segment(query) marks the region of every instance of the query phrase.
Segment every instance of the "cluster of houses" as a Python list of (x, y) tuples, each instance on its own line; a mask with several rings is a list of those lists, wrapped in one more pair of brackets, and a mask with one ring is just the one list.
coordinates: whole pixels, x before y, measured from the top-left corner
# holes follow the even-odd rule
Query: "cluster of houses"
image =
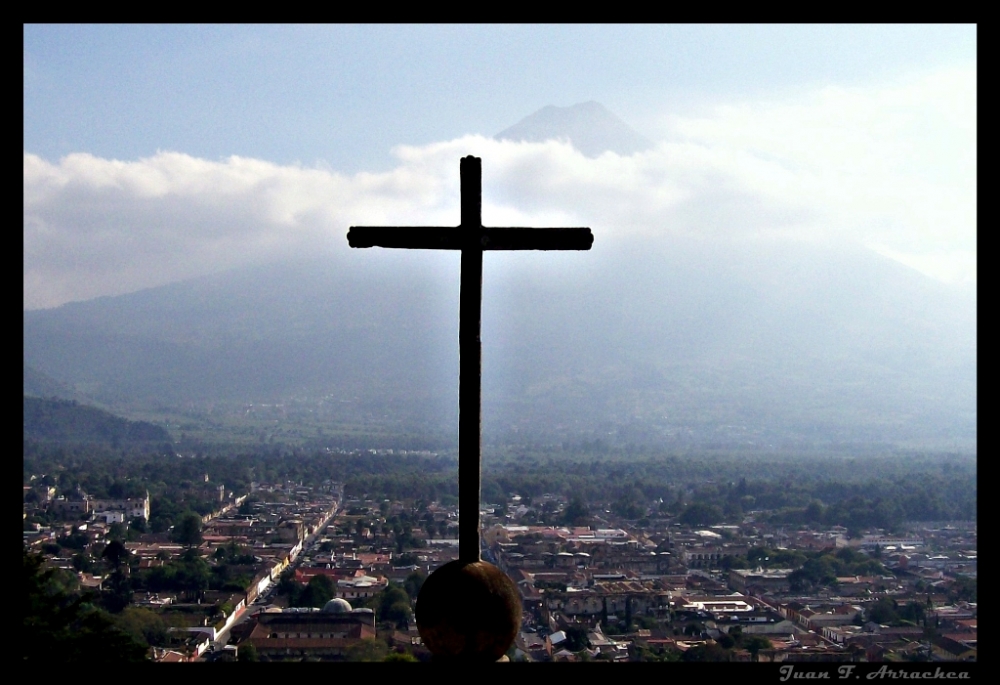
[[(196, 598), (175, 592), (135, 592), (132, 601), (134, 605), (152, 609), (180, 624), (170, 629), (184, 633), (185, 639), (173, 649), (153, 648), (152, 655), (156, 661), (185, 661), (199, 659), (210, 649), (218, 634), (234, 625), (257, 599), (268, 591), (304, 548), (338, 511), (343, 487), (329, 482), (317, 489), (292, 483), (264, 486), (254, 483), (251, 490), (255, 497), (250, 515), (241, 507), (250, 493), (235, 497), (219, 485), (218, 509), (202, 517), (201, 542), (197, 549), (199, 555), (211, 562), (220, 548), (239, 550), (253, 560), (231, 569), (252, 580), (240, 591), (200, 591)], [(54, 488), (45, 487), (41, 497), (31, 497), (33, 508), (43, 507), (64, 521), (47, 526), (26, 526), (23, 543), (29, 548), (42, 552), (48, 543), (76, 536), (83, 551), (106, 544), (112, 524), (127, 524), (137, 519), (149, 522), (150, 502), (148, 492), (144, 497), (118, 500), (93, 498), (80, 491), (57, 497)], [(130, 571), (150, 569), (168, 564), (185, 551), (185, 545), (172, 541), (170, 531), (161, 533), (132, 533), (124, 544), (131, 555)], [(80, 583), (84, 588), (100, 591), (105, 578), (79, 570)], [(76, 572), (71, 557), (47, 554), (47, 565)]]
[[(843, 528), (821, 530), (763, 525), (749, 516), (743, 525), (690, 527), (666, 518), (638, 522), (599, 517), (590, 527), (521, 525), (518, 519), (530, 509), (514, 497), (506, 506), (483, 510), (483, 555), (513, 578), (522, 595), (524, 623), (515, 640), (514, 658), (532, 661), (635, 660), (648, 655), (680, 654), (703, 645), (735, 645), (731, 658), (774, 662), (915, 659), (972, 661), (976, 659), (977, 605), (952, 600), (948, 590), (959, 577), (976, 577), (976, 524), (927, 524), (895, 537), (878, 530), (861, 539), (848, 539)], [(423, 508), (422, 528), (407, 531), (420, 547), (401, 550), (385, 519), (404, 509), (403, 503), (375, 499), (344, 501), (342, 486), (328, 482), (314, 488), (295, 483), (253, 485), (251, 493), (237, 497), (220, 488), (219, 509), (203, 517), (199, 555), (210, 561), (220, 550), (237, 549), (252, 557), (241, 571), (251, 582), (238, 592), (202, 592), (195, 602), (219, 608), (196, 624), (181, 627), (191, 638), (178, 648), (152, 650), (157, 661), (201, 659), (220, 633), (231, 630), (231, 643), (252, 644), (262, 659), (344, 659), (360, 644), (377, 636), (394, 649), (425, 655), (416, 626), (378, 627), (372, 610), (360, 606), (395, 582), (402, 585), (414, 571), (425, 575), (457, 557), (458, 506), (433, 503)], [(111, 525), (150, 517), (150, 499), (98, 500), (84, 496), (60, 497), (49, 488), (32, 499), (69, 519), (62, 524), (25, 530), (25, 545), (35, 548), (70, 534), (83, 535), (95, 545), (103, 542)], [(809, 594), (793, 590), (792, 567), (732, 565), (756, 548), (816, 552), (850, 547), (881, 561), (883, 574), (847, 577)], [(309, 609), (282, 607), (271, 592), (284, 572), (304, 586), (317, 576), (329, 577), (336, 594), (324, 607)], [(140, 570), (168, 563), (186, 549), (165, 534), (142, 533), (125, 543)], [(872, 607), (885, 597), (900, 605), (919, 602), (923, 610), (920, 624), (886, 625), (872, 621)], [(192, 604), (192, 598), (168, 593), (136, 593), (132, 602), (165, 614)], [(102, 578), (80, 572), (81, 584), (100, 590)], [(754, 649), (740, 649), (747, 635), (764, 637)], [(49, 564), (73, 569), (69, 559), (51, 556)]]
[[(845, 529), (798, 530), (753, 523), (697, 529), (666, 520), (649, 522), (643, 528), (621, 520), (615, 528), (609, 516), (603, 529), (517, 525), (517, 521), (497, 521), (486, 535), (494, 561), (518, 583), (529, 622), (516, 639), (519, 652), (531, 660), (631, 659), (638, 653), (673, 651), (675, 656), (699, 645), (730, 644), (725, 636), (761, 635), (771, 646), (756, 652), (734, 649), (731, 658), (766, 661), (870, 661), (920, 659), (953, 661), (976, 660), (976, 604), (949, 600), (949, 588), (957, 577), (976, 577), (975, 524), (932, 524), (911, 530), (906, 536), (890, 536), (878, 531), (859, 539), (847, 539)], [(885, 572), (872, 576), (839, 577), (836, 583), (807, 594), (793, 589), (790, 577), (796, 569), (772, 567), (732, 568), (732, 559), (743, 559), (754, 547), (809, 552), (833, 551), (848, 547), (880, 560)], [(920, 603), (923, 617), (917, 625), (882, 625), (870, 620), (871, 608), (883, 597), (897, 604)], [(574, 630), (587, 633), (587, 649), (566, 649), (567, 635)]]

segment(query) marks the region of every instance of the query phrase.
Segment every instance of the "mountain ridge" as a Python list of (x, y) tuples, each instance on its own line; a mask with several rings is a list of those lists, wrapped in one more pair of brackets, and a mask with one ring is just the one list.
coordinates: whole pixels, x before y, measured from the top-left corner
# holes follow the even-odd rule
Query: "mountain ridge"
[(548, 140), (568, 140), (575, 148), (588, 157), (596, 157), (605, 152), (610, 151), (623, 156), (627, 156), (650, 149), (653, 144), (602, 105), (594, 100), (567, 107), (546, 106), (495, 135), (494, 139), (533, 142), (544, 142)]
[[(493, 436), (515, 433), (589, 434), (627, 429), (654, 441), (689, 430), (704, 435), (726, 425), (746, 425), (748, 433), (846, 439), (853, 433), (896, 439), (958, 431), (967, 442), (975, 440), (975, 304), (912, 270), (873, 253), (835, 255), (815, 247), (776, 244), (755, 254), (721, 254), (702, 243), (675, 244), (655, 249), (627, 245), (595, 251), (587, 268), (559, 278), (528, 263), (495, 276), (488, 264), (484, 278), (483, 333), (484, 431)], [(368, 272), (352, 268), (332, 275), (324, 262), (304, 260), (193, 280), (138, 293), (25, 314), (25, 363), (106, 403), (260, 402), (292, 397), (335, 397), (343, 410), (445, 429), (454, 425), (457, 378), (457, 281), (452, 274)]]

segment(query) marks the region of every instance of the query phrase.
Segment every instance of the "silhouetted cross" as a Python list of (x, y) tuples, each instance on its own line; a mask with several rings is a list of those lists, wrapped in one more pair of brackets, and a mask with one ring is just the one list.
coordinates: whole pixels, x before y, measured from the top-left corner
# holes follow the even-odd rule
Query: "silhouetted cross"
[(590, 228), (484, 227), (481, 218), (481, 189), (482, 171), (480, 158), (468, 156), (460, 160), (461, 224), (456, 227), (351, 227), (347, 236), (350, 247), (361, 248), (371, 247), (461, 250), (459, 330), (459, 558), (467, 562), (480, 561), (481, 429), (481, 335), (482, 258), (484, 250), (589, 250), (594, 240)]

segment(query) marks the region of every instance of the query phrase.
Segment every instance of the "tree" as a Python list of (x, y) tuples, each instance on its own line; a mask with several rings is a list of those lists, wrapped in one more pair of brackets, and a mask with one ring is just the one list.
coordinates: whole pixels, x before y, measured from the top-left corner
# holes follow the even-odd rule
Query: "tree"
[(417, 597), (426, 577), (422, 571), (416, 570), (409, 574), (404, 581), (403, 587), (407, 594), (410, 598)]
[(392, 652), (385, 657), (382, 661), (389, 662), (418, 662), (419, 660), (411, 654), (404, 652)]
[(948, 597), (950, 601), (958, 601), (977, 602), (977, 579), (966, 576), (957, 576), (955, 580), (948, 590)]
[(589, 519), (589, 510), (583, 501), (579, 496), (575, 496), (571, 500), (563, 513), (562, 522), (567, 525), (586, 525)]
[(582, 628), (576, 626), (572, 626), (566, 629), (566, 649), (572, 652), (577, 652), (586, 648), (589, 646), (589, 642), (586, 631)]
[(818, 523), (822, 522), (824, 514), (824, 508), (821, 502), (813, 499), (804, 511), (804, 517), (807, 523)]
[(392, 622), (401, 627), (407, 624), (411, 617), (410, 598), (404, 589), (390, 582), (388, 587), (379, 595), (377, 615), (380, 621)]
[(725, 649), (731, 649), (735, 646), (736, 642), (733, 637), (732, 637), (727, 634), (723, 633), (719, 637), (717, 641), (719, 645)]
[(372, 662), (384, 660), (389, 651), (388, 646), (385, 641), (378, 638), (366, 638), (348, 648), (345, 655), (348, 661), (357, 662)]
[(297, 606), (301, 606), (322, 607), (334, 597), (336, 590), (334, 583), (328, 576), (322, 575), (316, 575), (311, 578), (305, 589), (298, 598)]
[(635, 618), (636, 625), (642, 629), (653, 630), (659, 628), (659, 622), (654, 618), (650, 616), (639, 616)]
[(240, 505), (238, 509), (238, 514), (241, 516), (251, 516), (253, 512), (253, 506), (257, 499), (255, 496), (248, 496)]
[(93, 607), (83, 597), (71, 595), (52, 585), (53, 570), (42, 570), (42, 558), (23, 550), (24, 610), (21, 637), (23, 661), (46, 667), (55, 663), (105, 663), (138, 662), (147, 660), (145, 646), (117, 628), (107, 613)]
[(909, 622), (915, 625), (919, 625), (926, 622), (925, 604), (919, 602), (910, 602), (897, 609), (901, 621)]
[(896, 602), (891, 597), (882, 597), (872, 606), (868, 609), (868, 619), (873, 622), (880, 624), (889, 624), (899, 621)]
[(113, 522), (109, 527), (107, 535), (108, 538), (113, 541), (121, 541), (126, 539), (127, 535), (127, 528), (123, 523), (117, 522)]
[(639, 503), (642, 499), (642, 494), (636, 487), (632, 486), (625, 490), (617, 500), (611, 504), (611, 508), (614, 513), (627, 519), (636, 519), (643, 515), (645, 509)]
[(741, 639), (741, 645), (750, 652), (753, 662), (759, 662), (759, 652), (763, 649), (769, 649), (773, 646), (769, 639), (761, 635), (752, 635)]
[(683, 653), (682, 660), (687, 662), (691, 661), (696, 662), (708, 661), (715, 662), (722, 662), (730, 660), (730, 653), (717, 644), (706, 644), (693, 647)]
[(67, 536), (58, 538), (57, 542), (63, 547), (82, 551), (87, 547), (90, 541), (88, 537), (83, 532), (75, 531)]
[(85, 552), (81, 552), (72, 556), (72, 562), (74, 569), (80, 572), (92, 572), (94, 568), (94, 562), (90, 555)]
[(114, 570), (120, 569), (124, 563), (126, 563), (130, 555), (130, 553), (125, 546), (119, 539), (114, 539), (106, 546), (101, 555), (104, 558), (108, 560)]
[(277, 595), (288, 596), (288, 606), (300, 606), (299, 599), (304, 589), (293, 577), (294, 571), (291, 569), (286, 569), (280, 577), (276, 587)]
[(415, 565), (420, 561), (417, 555), (411, 552), (406, 552), (408, 553), (403, 553), (397, 556), (397, 560), (400, 566), (411, 566)]
[(149, 609), (140, 607), (128, 606), (115, 617), (115, 624), (122, 630), (130, 635), (138, 642), (143, 642), (149, 645), (163, 645), (167, 643), (168, 635), (165, 623), (157, 613)]
[(202, 529), (202, 522), (201, 517), (196, 513), (190, 511), (182, 515), (180, 519), (174, 527), (173, 536), (173, 540), (190, 548), (196, 547), (201, 544), (202, 540), (201, 527)]
[(809, 559), (798, 569), (789, 574), (788, 580), (793, 591), (807, 591), (815, 587), (829, 586), (836, 583), (837, 576), (830, 556), (825, 555), (818, 558)]
[(192, 598), (199, 598), (203, 592), (209, 589), (211, 581), (211, 570), (207, 562), (198, 555), (196, 550), (190, 548), (181, 555), (179, 562), (176, 565), (176, 583)]
[(124, 574), (121, 568), (117, 568), (110, 574), (107, 577), (104, 584), (104, 590), (101, 595), (101, 599), (104, 606), (107, 610), (113, 614), (118, 614), (130, 604), (132, 597), (132, 586), (129, 577)]
[(723, 514), (721, 508), (716, 505), (698, 502), (690, 505), (682, 512), (679, 518), (680, 523), (688, 525), (713, 525), (723, 521)]

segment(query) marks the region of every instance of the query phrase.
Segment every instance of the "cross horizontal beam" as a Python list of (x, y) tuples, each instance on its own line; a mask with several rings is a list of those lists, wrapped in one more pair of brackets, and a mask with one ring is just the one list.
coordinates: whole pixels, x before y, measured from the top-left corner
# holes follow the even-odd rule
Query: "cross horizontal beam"
[(593, 243), (593, 236), (590, 228), (480, 227), (436, 227), (396, 227), (382, 226), (378, 227), (352, 226), (347, 235), (350, 246), (354, 248), (380, 247), (389, 248), (458, 250), (479, 248), (483, 250), (589, 250)]
[(351, 226), (347, 236), (351, 248), (381, 247), (386, 248), (455, 250), (461, 251), (459, 321), (459, 465), (460, 469), (459, 500), (461, 512), (459, 521), (460, 559), (472, 562), (480, 561), (481, 435), (481, 308), (483, 252), (495, 250), (590, 250), (594, 240), (591, 228), (486, 227), (482, 225), (481, 159), (469, 155), (460, 161), (461, 219), (459, 226), (431, 227), (399, 226)]

